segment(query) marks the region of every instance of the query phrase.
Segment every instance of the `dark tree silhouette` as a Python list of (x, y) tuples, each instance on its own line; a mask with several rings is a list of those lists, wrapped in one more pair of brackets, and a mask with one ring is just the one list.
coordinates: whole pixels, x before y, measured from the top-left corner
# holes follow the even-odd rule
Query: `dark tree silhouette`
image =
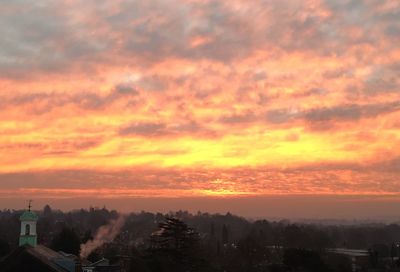
[(87, 230), (84, 234), (82, 238), (82, 243), (85, 243), (90, 240), (93, 240), (94, 237), (93, 236), (91, 230)]
[(197, 248), (199, 237), (198, 233), (196, 232), (181, 220), (173, 217), (166, 217), (164, 222), (159, 224), (159, 229), (151, 235), (150, 239), (151, 241), (150, 255), (149, 265), (152, 271), (177, 271), (175, 272), (184, 271), (199, 271), (198, 248)]
[(64, 227), (59, 234), (54, 237), (51, 244), (51, 248), (58, 251), (63, 251), (67, 253), (76, 254), (74, 255), (79, 255), (80, 249), (80, 243), (81, 245), (80, 239), (78, 235), (73, 228)]
[(0, 258), (6, 255), (10, 252), (10, 246), (8, 242), (7, 241), (0, 238)]
[(51, 208), (48, 204), (44, 206), (43, 211), (43, 216), (47, 217), (52, 215), (52, 210)]
[(155, 248), (168, 249), (172, 249), (178, 251), (186, 251), (194, 246), (198, 240), (198, 233), (193, 229), (189, 227), (182, 221), (176, 218), (170, 217), (166, 217), (165, 222), (159, 223), (159, 230), (155, 232), (151, 235), (152, 246)]
[(331, 271), (324, 262), (318, 252), (304, 249), (290, 248), (285, 250), (283, 258), (283, 263), (296, 271), (308, 271), (312, 272)]
[(223, 244), (227, 244), (229, 241), (229, 232), (227, 227), (224, 223), (222, 229), (222, 242)]

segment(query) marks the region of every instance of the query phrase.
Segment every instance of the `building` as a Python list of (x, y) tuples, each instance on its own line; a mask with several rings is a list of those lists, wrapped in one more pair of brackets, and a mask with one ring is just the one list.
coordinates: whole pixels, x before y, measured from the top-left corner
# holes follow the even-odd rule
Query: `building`
[(37, 241), (36, 224), (38, 220), (38, 216), (32, 211), (31, 210), (31, 202), (29, 202), (29, 206), (27, 211), (24, 211), (22, 215), (20, 217), (21, 225), (21, 229), (19, 241), (19, 246), (28, 245), (30, 245), (34, 247), (37, 245)]
[(29, 202), (28, 210), (24, 211), (20, 217), (21, 225), (21, 229), (19, 241), (19, 247), (10, 254), (2, 259), (0, 259), (0, 271), (3, 272), (83, 272), (122, 272), (126, 270), (120, 265), (112, 265), (104, 258), (96, 262), (91, 263), (86, 260), (80, 260), (80, 258), (72, 254), (61, 252), (57, 252), (43, 245), (37, 245), (37, 240), (36, 225), (39, 217), (31, 210), (31, 202)]
[(46, 272), (80, 272), (82, 271), (78, 263), (71, 259), (63, 256), (61, 254), (41, 245), (33, 246), (29, 244), (26, 244), (19, 247), (4, 259), (0, 261), (1, 272), (31, 272), (35, 271)]
[(81, 272), (82, 270), (79, 262), (71, 258), (68, 258), (59, 253), (52, 250), (42, 245), (37, 245), (37, 240), (36, 225), (39, 217), (31, 210), (31, 200), (29, 203), (28, 210), (24, 211), (20, 217), (21, 224), (21, 228), (19, 240), (19, 247), (10, 254), (1, 260), (0, 261), (0, 267), (2, 272), (30, 272), (34, 271), (49, 272)]

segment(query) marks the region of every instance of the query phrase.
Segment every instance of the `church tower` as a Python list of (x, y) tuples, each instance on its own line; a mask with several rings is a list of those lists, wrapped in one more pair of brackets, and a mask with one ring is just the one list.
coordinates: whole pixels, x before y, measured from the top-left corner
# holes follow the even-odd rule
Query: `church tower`
[(19, 241), (19, 246), (21, 246), (27, 244), (32, 246), (36, 246), (37, 244), (36, 224), (38, 220), (38, 216), (33, 212), (31, 210), (31, 201), (29, 201), (29, 203), (28, 210), (23, 213), (20, 217), (21, 225), (21, 229)]

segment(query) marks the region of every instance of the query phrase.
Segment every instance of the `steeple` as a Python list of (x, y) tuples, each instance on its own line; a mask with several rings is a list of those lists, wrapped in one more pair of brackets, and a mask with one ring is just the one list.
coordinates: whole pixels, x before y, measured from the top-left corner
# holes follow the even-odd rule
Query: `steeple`
[(29, 200), (28, 210), (23, 213), (20, 217), (21, 225), (21, 229), (19, 241), (19, 245), (21, 246), (27, 244), (31, 245), (32, 246), (36, 246), (37, 244), (36, 224), (38, 219), (38, 217), (35, 213), (31, 211), (32, 205), (31, 206), (32, 200)]

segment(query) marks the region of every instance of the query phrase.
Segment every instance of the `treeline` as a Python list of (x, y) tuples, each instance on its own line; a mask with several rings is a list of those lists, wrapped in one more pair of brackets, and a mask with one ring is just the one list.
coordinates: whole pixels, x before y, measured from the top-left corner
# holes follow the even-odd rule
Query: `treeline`
[[(341, 255), (327, 253), (326, 249), (337, 248), (368, 249), (374, 258), (397, 257), (399, 254), (397, 245), (400, 240), (400, 226), (396, 224), (371, 224), (347, 226), (290, 223), (288, 220), (276, 222), (264, 220), (251, 221), (231, 214), (215, 214), (201, 213), (193, 214), (183, 211), (168, 214), (141, 212), (126, 215), (124, 224), (119, 234), (112, 243), (107, 243), (91, 253), (87, 259), (93, 261), (105, 257), (116, 263), (122, 258), (128, 258), (133, 271), (295, 271), (351, 271), (350, 260)], [(93, 208), (64, 212), (45, 206), (43, 210), (37, 211), (39, 218), (37, 226), (38, 242), (56, 250), (61, 250), (79, 255), (80, 244), (93, 238), (98, 228), (119, 217), (118, 212), (104, 208)], [(19, 217), (23, 211), (2, 210), (0, 214), (0, 256), (4, 256), (18, 245), (20, 226)], [(376, 260), (373, 265), (379, 265)]]

